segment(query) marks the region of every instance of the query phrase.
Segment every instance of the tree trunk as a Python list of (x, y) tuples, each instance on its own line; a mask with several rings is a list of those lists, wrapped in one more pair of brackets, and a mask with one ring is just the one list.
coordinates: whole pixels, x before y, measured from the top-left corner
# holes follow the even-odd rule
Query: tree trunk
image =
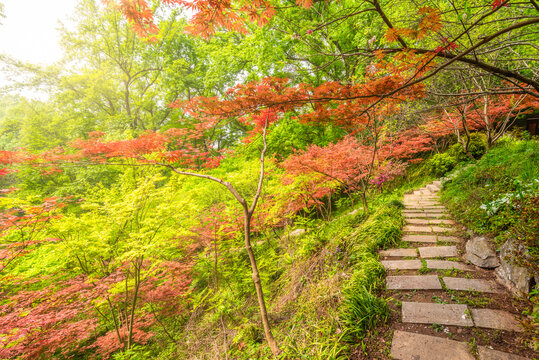
[(244, 228), (245, 236), (244, 234), (245, 245), (249, 258), (252, 271), (252, 278), (256, 291), (265, 337), (274, 356), (278, 356), (281, 351), (277, 343), (272, 334), (269, 322), (267, 310), (258, 269), (255, 257), (251, 247), (250, 234), (252, 212), (251, 214), (245, 205), (244, 210)]

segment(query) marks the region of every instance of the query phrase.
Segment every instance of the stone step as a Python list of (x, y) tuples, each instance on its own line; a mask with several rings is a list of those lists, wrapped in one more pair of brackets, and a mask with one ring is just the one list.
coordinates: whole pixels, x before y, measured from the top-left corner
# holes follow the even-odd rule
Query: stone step
[(440, 214), (444, 214), (447, 212), (443, 209), (439, 208), (440, 209), (417, 207), (407, 207), (403, 210), (403, 214), (416, 213), (425, 213)]
[(402, 203), (404, 204), (405, 210), (416, 210), (420, 211), (431, 210), (440, 211), (445, 209), (442, 204), (435, 202), (437, 203), (430, 202), (426, 204), (423, 202), (410, 201), (406, 201)]
[(421, 207), (438, 206), (441, 204), (440, 203), (436, 201), (430, 201), (420, 200), (418, 201), (403, 201), (403, 203), (405, 206), (406, 207)]
[(411, 235), (407, 234), (402, 236), (402, 241), (410, 242), (431, 243), (436, 243), (437, 241), (437, 236), (435, 235)]
[(502, 292), (499, 286), (493, 281), (486, 280), (482, 279), (472, 279), (449, 277), (444, 277), (443, 280), (445, 285), (447, 289), (451, 290), (464, 291), (473, 291), (491, 293), (498, 293)]
[(517, 321), (515, 315), (508, 312), (502, 310), (484, 309), (471, 309), (471, 313), (475, 326), (485, 328), (500, 330), (521, 332), (524, 331), (519, 321)]
[(476, 271), (473, 268), (462, 263), (453, 261), (441, 260), (425, 260), (427, 265), (428, 270), (429, 269), (433, 269), (448, 270), (453, 269), (465, 271)]
[(441, 198), (437, 195), (404, 195), (403, 198), (404, 201), (427, 200), (432, 201), (437, 201)]
[[(387, 270), (418, 270), (422, 268), (422, 262), (419, 260), (382, 260), (381, 263)], [(436, 269), (446, 270), (455, 269), (465, 271), (474, 271), (474, 269), (466, 265), (459, 262), (439, 260), (426, 260), (427, 268), (435, 270)]]
[(441, 215), (446, 213), (445, 209), (443, 208), (433, 208), (415, 205), (410, 205), (412, 206), (405, 206), (404, 211), (403, 209), (403, 214), (414, 213), (428, 213), (437, 214)]
[(420, 207), (416, 207), (412, 206), (405, 207), (404, 212), (435, 212), (433, 213), (441, 212), (445, 212), (446, 208), (440, 205), (435, 205), (437, 206)]
[(430, 247), (419, 247), (419, 253), (421, 258), (426, 258), (447, 257), (454, 257), (458, 256), (458, 252), (456, 246), (434, 246)]
[(452, 225), (455, 223), (451, 220), (441, 219), (431, 219), (411, 218), (406, 218), (406, 223), (416, 225), (422, 225), (420, 224), (429, 225)]
[(441, 290), (442, 288), (441, 284), (437, 275), (422, 275), (408, 276), (402, 275), (404, 276), (388, 276), (386, 279), (386, 285), (387, 289), (396, 290)]
[(436, 324), (461, 326), (466, 327), (472, 327), (474, 324), (471, 317), (470, 317), (467, 305), (459, 304), (445, 304), (429, 303), (407, 302), (402, 302), (402, 322), (407, 323)]
[(442, 213), (422, 212), (418, 212), (412, 211), (414, 212), (404, 212), (404, 217), (407, 218), (440, 218), (444, 216), (446, 214)]
[(431, 183), (439, 188), (443, 187), (442, 186), (442, 182), (439, 180), (435, 180), (437, 181), (434, 181)]
[(393, 249), (383, 250), (379, 252), (380, 255), (390, 257), (417, 257), (417, 249), (413, 248), (395, 248)]
[(380, 263), (388, 270), (417, 270), (421, 268), (422, 268), (422, 264), (420, 260), (384, 260)]
[(461, 242), (457, 237), (432, 234), (405, 234), (402, 238), (403, 241), (411, 242), (428, 243), (436, 243), (437, 241), (456, 242)]
[(524, 330), (516, 319), (516, 316), (508, 312), (502, 310), (484, 309), (469, 309), (465, 304), (446, 304), (430, 303), (408, 302), (402, 302), (402, 322), (407, 323), (434, 324), (451, 325), (467, 327), (473, 326), (498, 330), (508, 331), (523, 332)]
[(474, 360), (474, 356), (469, 352), (467, 343), (450, 340), (444, 338), (406, 332), (397, 330), (393, 335), (392, 344), (390, 352), (392, 358), (396, 360)]
[(449, 228), (437, 226), (425, 226), (409, 225), (405, 225), (403, 229), (404, 232), (415, 233), (442, 233), (451, 232), (453, 228)]
[(440, 189), (439, 187), (433, 184), (430, 184), (426, 186), (428, 190), (429, 190), (434, 193), (437, 193)]
[(516, 355), (495, 350), (482, 346), (478, 346), (478, 352), (479, 360), (528, 360), (528, 359), (521, 356)]

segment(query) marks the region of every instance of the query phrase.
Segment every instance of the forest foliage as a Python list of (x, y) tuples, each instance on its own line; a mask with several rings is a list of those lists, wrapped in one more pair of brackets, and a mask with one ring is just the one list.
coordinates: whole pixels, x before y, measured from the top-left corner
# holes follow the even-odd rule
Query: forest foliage
[[(455, 213), (480, 230), (518, 237), (531, 249), (535, 232), (522, 225), (537, 207), (537, 158), (537, 140), (510, 140), (507, 135), (517, 122), (536, 116), (539, 103), (537, 23), (539, 7), (535, 1), (408, 1), (348, 0), (334, 1), (80, 0), (74, 16), (76, 27), (61, 29), (65, 57), (55, 65), (40, 67), (3, 57), (4, 70), (17, 79), (10, 89), (41, 91), (47, 99), (29, 99), (14, 91), (0, 98), (0, 357), (28, 359), (96, 358), (101, 359), (253, 358), (344, 359), (355, 351), (366, 332), (388, 317), (387, 301), (377, 296), (384, 273), (375, 251), (398, 242), (402, 225), (399, 196), (421, 182), (472, 162), (447, 188)], [(493, 184), (488, 192), (474, 193), (480, 184)], [(505, 170), (491, 174), (493, 162)], [(471, 183), (470, 194), (461, 189)], [(477, 209), (469, 210), (471, 197)], [(520, 220), (516, 209), (525, 209)]]

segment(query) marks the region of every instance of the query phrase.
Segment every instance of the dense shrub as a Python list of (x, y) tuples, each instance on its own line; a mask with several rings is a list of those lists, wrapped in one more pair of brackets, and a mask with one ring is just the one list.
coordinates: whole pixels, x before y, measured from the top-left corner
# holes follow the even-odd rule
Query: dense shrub
[(440, 154), (436, 154), (428, 161), (427, 165), (430, 172), (436, 176), (442, 176), (449, 172), (449, 171), (453, 170), (457, 163), (456, 159), (448, 153), (442, 153)]
[[(483, 134), (477, 133), (471, 133), (470, 136), (470, 141), (468, 145), (468, 153), (475, 159), (479, 159), (485, 154), (486, 150), (486, 140)], [(449, 148), (448, 152), (457, 162), (461, 162), (471, 160), (465, 150), (462, 144), (456, 143)]]
[(443, 176), (455, 168), (458, 163), (480, 158), (486, 153), (486, 141), (483, 135), (479, 133), (472, 133), (470, 136), (470, 141), (468, 145), (468, 151), (466, 152), (462, 144), (458, 143), (452, 144), (445, 153), (437, 154), (427, 161), (426, 166), (430, 173), (438, 177)]

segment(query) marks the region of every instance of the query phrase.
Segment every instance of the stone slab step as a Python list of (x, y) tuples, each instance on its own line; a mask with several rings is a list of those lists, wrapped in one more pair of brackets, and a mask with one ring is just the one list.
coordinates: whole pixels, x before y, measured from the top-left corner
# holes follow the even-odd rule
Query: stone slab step
[(428, 190), (429, 190), (433, 193), (437, 193), (440, 189), (441, 188), (433, 184), (430, 184), (426, 186)]
[(417, 249), (413, 248), (396, 248), (394, 249), (383, 250), (378, 253), (383, 256), (394, 257), (417, 257)]
[(405, 212), (404, 214), (405, 218), (440, 218), (444, 216), (446, 214), (440, 213), (434, 213), (424, 212), (426, 213), (420, 212)]
[(454, 236), (438, 235), (437, 236), (438, 241), (451, 242), (460, 242), (462, 241), (458, 238)]
[(404, 210), (404, 213), (411, 212), (425, 212), (442, 213), (448, 210), (439, 206), (419, 206), (411, 205), (409, 206), (405, 206)]
[(407, 234), (402, 236), (402, 241), (412, 242), (429, 243), (436, 243), (437, 241), (437, 236), (435, 235), (411, 235)]
[(475, 326), (479, 327), (486, 328), (509, 331), (515, 331), (520, 332), (524, 331), (520, 324), (516, 319), (515, 315), (508, 312), (502, 310), (484, 309), (472, 309), (471, 312)]
[(429, 210), (436, 211), (447, 210), (444, 206), (439, 203), (432, 205), (419, 206), (412, 203), (411, 205), (405, 206), (405, 211), (415, 210), (416, 211), (425, 211)]
[(440, 205), (440, 203), (435, 201), (403, 201), (403, 203), (405, 206), (406, 207), (417, 207), (421, 208), (425, 207), (432, 206)]
[(451, 220), (443, 219), (431, 219), (411, 218), (406, 218), (406, 223), (414, 225), (422, 225), (420, 224), (429, 225), (441, 225), (443, 224), (448, 225), (452, 225), (455, 223)]
[(495, 282), (487, 280), (481, 279), (472, 279), (449, 277), (444, 277), (443, 280), (447, 289), (453, 290), (464, 291), (473, 291), (491, 293), (498, 293), (502, 292), (499, 286)]
[(521, 356), (516, 355), (503, 352), (491, 349), (488, 348), (483, 346), (479, 346), (478, 348), (478, 352), (479, 360), (528, 360), (528, 359)]
[(407, 235), (403, 235), (402, 240), (405, 241), (410, 242), (431, 243), (436, 243), (437, 241), (437, 236), (435, 235), (413, 235), (405, 234)]
[(427, 226), (409, 225), (405, 225), (403, 229), (404, 232), (423, 233), (443, 233), (452, 231), (452, 229), (438, 226)]
[(388, 270), (417, 270), (421, 268), (422, 268), (422, 264), (420, 260), (384, 260), (380, 263)]
[(469, 352), (467, 343), (450, 340), (444, 338), (406, 332), (398, 330), (394, 332), (391, 349), (391, 357), (396, 360), (474, 360), (474, 357)]
[(421, 214), (423, 218), (425, 214), (432, 214), (437, 215), (441, 217), (441, 216), (446, 214), (445, 209), (437, 209), (419, 208), (417, 207), (413, 208), (409, 207), (404, 209), (403, 212), (404, 215), (417, 214)]
[(427, 268), (430, 269), (437, 269), (444, 270), (455, 269), (465, 271), (473, 271), (475, 270), (471, 267), (459, 262), (443, 260), (426, 260)]
[(436, 243), (437, 241), (454, 242), (460, 242), (460, 240), (456, 237), (431, 234), (405, 234), (402, 238), (403, 241), (411, 242), (426, 243)]
[(408, 302), (402, 302), (402, 322), (407, 323), (435, 324), (462, 326), (465, 327), (472, 327), (474, 324), (469, 314), (467, 305), (461, 304), (444, 304), (430, 303)]
[(419, 253), (421, 258), (426, 258), (447, 257), (454, 257), (458, 256), (458, 252), (456, 246), (434, 246), (430, 247), (419, 247)]
[(437, 201), (441, 198), (437, 195), (404, 195), (403, 200), (404, 201), (420, 201), (424, 200), (429, 201)]
[(408, 276), (402, 275), (404, 276), (388, 276), (386, 279), (386, 285), (387, 289), (396, 290), (441, 290), (442, 288), (441, 284), (437, 275), (424, 275)]

